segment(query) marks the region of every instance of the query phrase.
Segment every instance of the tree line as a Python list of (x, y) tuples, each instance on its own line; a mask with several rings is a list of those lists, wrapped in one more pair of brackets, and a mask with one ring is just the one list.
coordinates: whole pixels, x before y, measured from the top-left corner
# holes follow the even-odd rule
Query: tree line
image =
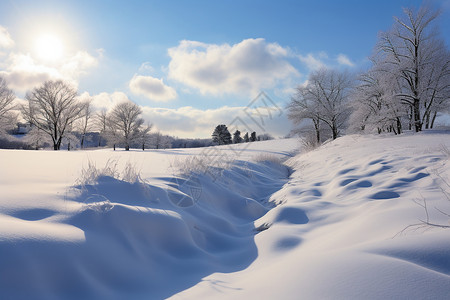
[(305, 84), (298, 86), (287, 107), (289, 119), (296, 125), (309, 125), (298, 130), (303, 134), (306, 132), (312, 136), (313, 142), (318, 143), (329, 138), (334, 139), (345, 130), (356, 132), (392, 132), (399, 135), (406, 129), (417, 132), (434, 127), (437, 116), (441, 113), (450, 113), (450, 53), (443, 40), (438, 34), (434, 24), (440, 12), (424, 6), (417, 10), (405, 8), (403, 18), (395, 18), (394, 24), (390, 30), (380, 34), (378, 41), (374, 48), (374, 53), (370, 58), (372, 65), (366, 72), (357, 75), (330, 69), (323, 69), (312, 72)]
[(94, 113), (92, 106), (92, 98), (80, 98), (76, 89), (66, 82), (59, 80), (46, 82), (30, 91), (26, 95), (26, 104), (20, 106), (14, 105), (15, 94), (8, 87), (5, 80), (0, 77), (0, 133), (4, 136), (8, 130), (12, 130), (18, 122), (19, 116), (15, 111), (19, 111), (22, 117), (31, 128), (26, 135), (26, 142), (37, 149), (47, 143), (51, 144), (54, 150), (60, 150), (64, 140), (70, 150), (72, 143), (78, 142), (83, 149), (87, 138), (93, 130), (99, 132), (98, 144), (106, 143), (114, 148), (120, 146), (128, 150), (133, 146), (144, 149), (151, 144), (156, 148), (170, 148), (172, 140), (158, 132), (150, 133), (152, 125), (145, 122), (142, 116), (142, 109), (136, 104), (130, 101), (120, 103), (116, 105), (108, 112), (104, 110)]
[[(119, 103), (109, 111), (103, 110), (95, 112), (92, 105), (93, 98), (89, 97), (80, 98), (76, 89), (68, 83), (60, 80), (54, 81), (48, 81), (26, 93), (26, 105), (14, 105), (15, 96), (14, 92), (8, 88), (6, 81), (0, 77), (0, 147), (15, 148), (37, 149), (50, 146), (55, 150), (60, 150), (63, 144), (69, 150), (76, 145), (83, 149), (87, 146), (92, 147), (101, 147), (107, 145), (115, 149), (119, 146), (128, 150), (132, 147), (144, 150), (150, 148), (158, 149), (173, 148), (190, 148), (210, 146), (215, 143), (210, 139), (201, 139), (179, 138), (161, 134), (159, 131), (151, 132), (152, 125), (144, 122), (141, 107), (130, 101)], [(24, 137), (19, 140), (10, 138), (10, 133), (18, 132), (18, 123), (21, 128), (26, 127)], [(242, 140), (256, 139), (256, 133), (249, 138), (246, 134)], [(20, 116), (27, 124), (19, 123)], [(237, 140), (238, 135), (234, 135)]]
[(249, 133), (247, 131), (243, 137), (241, 137), (241, 132), (238, 130), (235, 131), (232, 136), (228, 129), (226, 125), (221, 124), (216, 126), (212, 134), (212, 140), (214, 144), (219, 145), (235, 144), (251, 142), (265, 140), (270, 140), (274, 138), (267, 133), (257, 136), (256, 132), (252, 132), (249, 137)]

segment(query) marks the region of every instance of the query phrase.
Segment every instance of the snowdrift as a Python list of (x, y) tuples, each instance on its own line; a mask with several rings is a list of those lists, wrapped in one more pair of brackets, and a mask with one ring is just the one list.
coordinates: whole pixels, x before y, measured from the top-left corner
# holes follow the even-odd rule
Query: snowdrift
[(316, 150), (292, 158), (287, 162), (295, 171), (283, 188), (273, 194), (272, 198), (285, 203), (274, 208), (255, 222), (256, 226), (263, 224), (269, 228), (254, 237), (259, 256), (247, 269), (231, 274), (212, 274), (196, 286), (173, 297), (177, 299), (213, 298), (218, 299), (380, 299), (447, 299), (450, 294), (450, 229), (427, 225), (421, 221), (427, 221), (431, 224), (450, 226), (450, 133), (430, 133), (394, 136), (346, 136), (329, 143)]
[[(268, 201), (269, 196), (287, 182), (290, 169), (276, 161), (289, 155), (297, 146), (297, 140), (284, 141), (283, 149), (278, 151), (271, 142), (206, 149), (154, 151), (128, 153), (105, 150), (69, 153), (45, 151), (2, 151), (1, 161), (5, 168), (1, 178), (0, 239), (0, 298), (33, 299), (164, 299), (198, 283), (206, 276), (215, 272), (233, 272), (244, 269), (256, 258), (258, 252), (254, 242), (255, 230), (254, 221), (264, 215), (274, 204)], [(225, 160), (237, 151), (241, 154), (236, 157), (247, 160)], [(270, 157), (272, 161), (263, 161), (260, 157)], [(220, 167), (225, 161), (227, 168)]]
[(300, 299), (446, 299), (450, 293), (450, 229), (444, 228), (450, 226), (450, 134), (446, 132), (429, 132), (398, 136), (345, 136), (312, 151), (291, 157), (300, 144), (295, 140), (279, 140), (205, 149), (178, 149), (131, 152), (104, 150), (82, 152), (20, 151), (0, 150), (0, 162), (3, 167), (0, 182), (0, 298), (29, 299), (164, 299), (230, 299)]

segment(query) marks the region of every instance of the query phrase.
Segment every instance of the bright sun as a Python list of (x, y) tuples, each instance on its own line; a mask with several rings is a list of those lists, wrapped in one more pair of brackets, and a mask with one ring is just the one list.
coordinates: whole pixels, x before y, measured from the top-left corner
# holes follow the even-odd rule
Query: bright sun
[(63, 56), (64, 47), (62, 42), (57, 36), (50, 34), (44, 34), (39, 36), (38, 36), (35, 42), (35, 50), (39, 58), (50, 62), (55, 61), (59, 59)]

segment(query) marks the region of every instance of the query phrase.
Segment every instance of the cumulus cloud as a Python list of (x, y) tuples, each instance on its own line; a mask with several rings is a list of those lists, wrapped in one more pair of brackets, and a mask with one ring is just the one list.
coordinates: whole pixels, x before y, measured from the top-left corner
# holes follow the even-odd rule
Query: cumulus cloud
[(10, 48), (14, 46), (14, 42), (6, 28), (0, 26), (0, 48)]
[(58, 79), (62, 78), (62, 74), (56, 70), (56, 69), (37, 64), (30, 55), (11, 53), (7, 61), (7, 66), (5, 71), (0, 71), (0, 76), (6, 79), (10, 87), (13, 89), (21, 91), (25, 91), (49, 79)]
[(85, 73), (87, 69), (97, 66), (100, 54), (96, 57), (84, 51), (79, 51), (60, 64), (49, 66), (38, 62), (29, 54), (15, 53), (11, 52), (3, 64), (5, 70), (0, 71), (0, 75), (6, 79), (10, 87), (15, 90), (20, 92), (24, 92), (31, 89), (47, 80), (63, 79), (69, 82), (75, 86), (77, 86), (77, 81), (80, 76)]
[(224, 44), (220, 45), (203, 43), (194, 41), (183, 41), (177, 46), (168, 50), (171, 60), (168, 67), (169, 78), (179, 81), (187, 86), (198, 90), (203, 94), (219, 95), (224, 94), (251, 94), (263, 89), (272, 88), (282, 81), (294, 76), (299, 76), (298, 72), (287, 60), (289, 55), (288, 50), (275, 43), (267, 43), (263, 38), (257, 39), (247, 39), (235, 45)]
[(351, 61), (347, 56), (343, 54), (339, 54), (337, 58), (338, 63), (341, 65), (352, 67), (354, 66), (354, 63), (352, 62)]
[(130, 91), (137, 95), (141, 95), (151, 100), (158, 101), (168, 101), (176, 98), (177, 94), (175, 90), (171, 87), (164, 84), (163, 80), (149, 76), (134, 75), (129, 84)]

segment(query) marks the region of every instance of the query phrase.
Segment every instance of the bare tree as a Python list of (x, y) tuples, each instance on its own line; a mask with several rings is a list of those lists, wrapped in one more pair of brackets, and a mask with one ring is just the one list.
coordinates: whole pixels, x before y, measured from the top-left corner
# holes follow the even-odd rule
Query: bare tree
[(162, 149), (171, 148), (172, 146), (170, 137), (166, 135), (162, 135), (158, 130), (156, 133), (151, 134), (151, 145), (156, 149)]
[(4, 131), (10, 128), (15, 125), (14, 121), (16, 118), (15, 114), (12, 113), (12, 111), (15, 107), (13, 103), (15, 99), (14, 92), (10, 89), (9, 89), (7, 84), (5, 80), (0, 76), (0, 131)]
[(152, 127), (152, 125), (150, 124), (148, 124), (140, 130), (139, 137), (139, 142), (142, 146), (142, 147), (143, 152), (150, 142), (150, 135), (149, 133)]
[(87, 132), (89, 132), (92, 128), (92, 124), (91, 120), (93, 115), (92, 106), (91, 107), (92, 98), (85, 99), (82, 103), (83, 108), (80, 113), (80, 118), (77, 123), (76, 125), (77, 129), (80, 133), (81, 137), (80, 138), (80, 147), (84, 149), (84, 144), (86, 137)]
[(416, 132), (421, 131), (424, 121), (427, 123), (433, 110), (439, 108), (439, 102), (448, 97), (448, 85), (450, 73), (449, 56), (444, 54), (445, 50), (445, 45), (437, 35), (432, 25), (439, 15), (439, 11), (433, 10), (428, 7), (424, 6), (416, 11), (411, 9), (404, 9), (405, 17), (396, 19), (392, 30), (383, 33), (376, 48), (380, 54), (380, 63), (384, 63), (386, 72), (397, 79), (398, 87), (396, 95), (402, 103), (409, 107), (412, 124)]
[(95, 129), (98, 130), (99, 134), (98, 146), (100, 147), (102, 143), (102, 138), (106, 140), (108, 136), (107, 131), (109, 126), (108, 125), (108, 118), (106, 109), (102, 109), (102, 110), (96, 113), (95, 116), (95, 120), (94, 125), (95, 123)]
[(329, 127), (332, 133), (332, 138), (336, 139), (342, 129), (349, 114), (349, 106), (347, 105), (349, 92), (352, 86), (351, 76), (347, 73), (328, 69), (321, 69), (310, 74), (306, 84), (298, 87), (296, 93), (292, 98), (288, 108), (289, 112), (288, 117), (298, 124), (305, 119), (312, 119), (316, 132), (317, 141), (320, 142), (320, 124), (323, 123)]
[(320, 144), (321, 140), (321, 129), (320, 110), (316, 108), (316, 102), (312, 94), (308, 92), (310, 90), (305, 86), (298, 86), (296, 89), (296, 93), (291, 98), (291, 100), (287, 107), (288, 111), (288, 117), (295, 125), (299, 125), (305, 120), (311, 120), (314, 126), (315, 135), (317, 143)]
[(56, 81), (47, 81), (41, 86), (34, 89), (25, 96), (28, 101), (28, 105), (22, 107), (22, 112), (25, 119), (31, 124), (51, 137), (54, 150), (59, 150), (61, 146), (62, 140), (67, 132), (68, 128), (79, 118), (80, 114), (83, 109), (83, 105), (77, 100), (77, 92), (75, 88), (60, 80)]
[(432, 128), (438, 113), (443, 112), (450, 108), (450, 53), (441, 39), (433, 44), (433, 58), (425, 70), (424, 95), (422, 122), (425, 126), (425, 129)]
[(142, 110), (137, 104), (130, 102), (123, 102), (116, 105), (111, 112), (109, 116), (110, 131), (113, 131), (117, 133), (118, 142), (124, 145), (125, 150), (129, 150), (131, 145), (138, 140), (140, 135), (141, 127), (145, 121), (139, 116), (142, 114)]

